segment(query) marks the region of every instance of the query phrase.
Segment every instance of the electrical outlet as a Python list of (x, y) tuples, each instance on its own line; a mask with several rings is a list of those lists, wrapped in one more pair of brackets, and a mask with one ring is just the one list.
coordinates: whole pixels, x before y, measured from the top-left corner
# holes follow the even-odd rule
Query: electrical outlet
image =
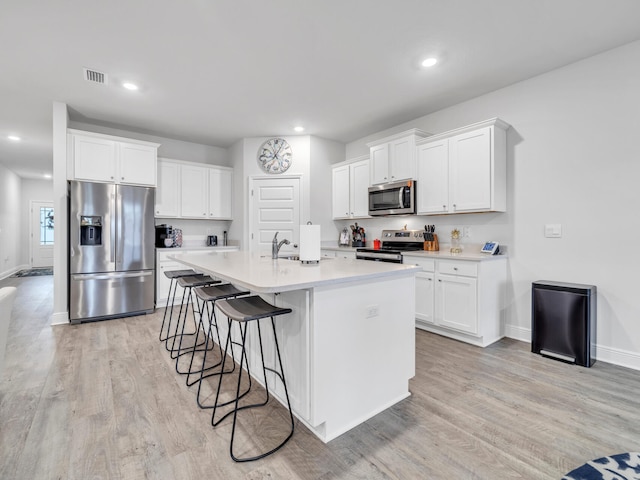
[(379, 315), (379, 306), (377, 305), (366, 306), (366, 318), (371, 318), (375, 317)]
[(470, 237), (470, 227), (468, 226), (464, 226), (462, 235), (465, 239), (466, 238)]
[(548, 238), (561, 238), (562, 236), (562, 228), (561, 224), (545, 224), (545, 237)]

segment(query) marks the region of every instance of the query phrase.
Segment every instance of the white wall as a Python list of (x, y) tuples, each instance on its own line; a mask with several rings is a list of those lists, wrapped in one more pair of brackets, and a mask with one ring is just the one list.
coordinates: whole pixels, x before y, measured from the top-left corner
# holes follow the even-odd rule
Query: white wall
[(0, 164), (0, 279), (4, 278), (23, 268), (27, 268), (28, 264), (22, 263), (21, 254), (20, 220), (21, 179), (17, 175)]
[[(332, 219), (331, 193), (332, 189), (332, 174), (331, 165), (343, 161), (345, 157), (345, 144), (316, 137), (311, 137), (310, 150), (310, 173), (312, 181), (310, 187), (310, 219), (313, 224), (321, 225), (321, 241), (337, 241), (339, 233), (335, 223)], [(327, 202), (327, 192), (329, 192), (329, 199)]]
[[(32, 215), (30, 210), (33, 201), (53, 202), (53, 180), (21, 179), (20, 214), (20, 243), (21, 247), (20, 258), (21, 263), (30, 265), (30, 255), (32, 240), (30, 236)], [(54, 216), (57, 217), (57, 213), (54, 209)]]
[[(598, 287), (597, 359), (640, 368), (640, 305), (634, 271), (640, 263), (640, 251), (633, 242), (640, 237), (640, 223), (637, 211), (640, 204), (640, 144), (636, 139), (640, 128), (640, 41), (630, 44), (449, 108), (347, 145), (347, 157), (368, 153), (365, 143), (373, 138), (414, 127), (437, 133), (496, 116), (513, 125), (508, 134), (508, 213), (500, 214), (416, 217), (412, 222), (442, 225), (472, 225), (472, 240), (495, 239), (509, 244), (510, 286), (506, 333), (516, 338), (528, 339), (530, 334), (530, 283), (541, 279), (593, 284)], [(544, 223), (561, 223), (564, 235), (559, 239), (546, 239), (543, 234)], [(402, 219), (390, 221), (395, 227)]]

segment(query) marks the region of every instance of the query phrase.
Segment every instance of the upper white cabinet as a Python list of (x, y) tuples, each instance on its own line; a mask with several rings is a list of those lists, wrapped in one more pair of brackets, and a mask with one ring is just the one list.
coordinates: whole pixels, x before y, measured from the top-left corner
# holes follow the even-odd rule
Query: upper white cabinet
[(157, 149), (159, 144), (134, 140), (75, 130), (69, 130), (69, 155), (68, 178), (78, 180), (151, 186), (156, 186)]
[(332, 174), (332, 210), (334, 219), (355, 218), (368, 217), (368, 195), (370, 163), (368, 157), (362, 157), (361, 159), (337, 166), (333, 167)]
[(506, 211), (506, 133), (509, 125), (496, 118), (420, 140), (417, 145), (417, 214), (444, 214), (495, 211)]
[(184, 218), (220, 220), (232, 220), (232, 192), (233, 170), (227, 167), (213, 166), (167, 159), (160, 159), (158, 163), (159, 179), (156, 195), (156, 217)]
[(416, 143), (418, 140), (428, 136), (428, 133), (417, 129), (413, 129), (366, 144), (370, 147), (370, 184), (372, 185), (405, 180), (416, 178)]
[(155, 217), (168, 217), (175, 218), (179, 216), (180, 175), (180, 164), (177, 162), (161, 159), (158, 160), (158, 186), (156, 191), (155, 204)]

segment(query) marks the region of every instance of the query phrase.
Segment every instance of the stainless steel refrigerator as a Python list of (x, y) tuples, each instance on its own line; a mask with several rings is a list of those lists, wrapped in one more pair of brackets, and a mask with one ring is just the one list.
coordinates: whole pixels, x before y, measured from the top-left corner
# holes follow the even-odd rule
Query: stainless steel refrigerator
[(155, 243), (154, 210), (155, 188), (97, 183), (69, 181), (69, 315), (72, 323), (113, 318), (152, 312), (154, 308), (155, 274)]

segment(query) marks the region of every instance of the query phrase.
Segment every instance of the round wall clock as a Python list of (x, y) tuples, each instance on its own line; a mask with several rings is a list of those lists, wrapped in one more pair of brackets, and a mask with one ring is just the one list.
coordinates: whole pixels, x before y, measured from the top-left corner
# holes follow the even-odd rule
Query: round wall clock
[(263, 170), (268, 173), (274, 174), (283, 173), (291, 166), (292, 160), (292, 151), (291, 147), (286, 140), (279, 138), (273, 138), (264, 142), (260, 148), (258, 154), (258, 162)]

